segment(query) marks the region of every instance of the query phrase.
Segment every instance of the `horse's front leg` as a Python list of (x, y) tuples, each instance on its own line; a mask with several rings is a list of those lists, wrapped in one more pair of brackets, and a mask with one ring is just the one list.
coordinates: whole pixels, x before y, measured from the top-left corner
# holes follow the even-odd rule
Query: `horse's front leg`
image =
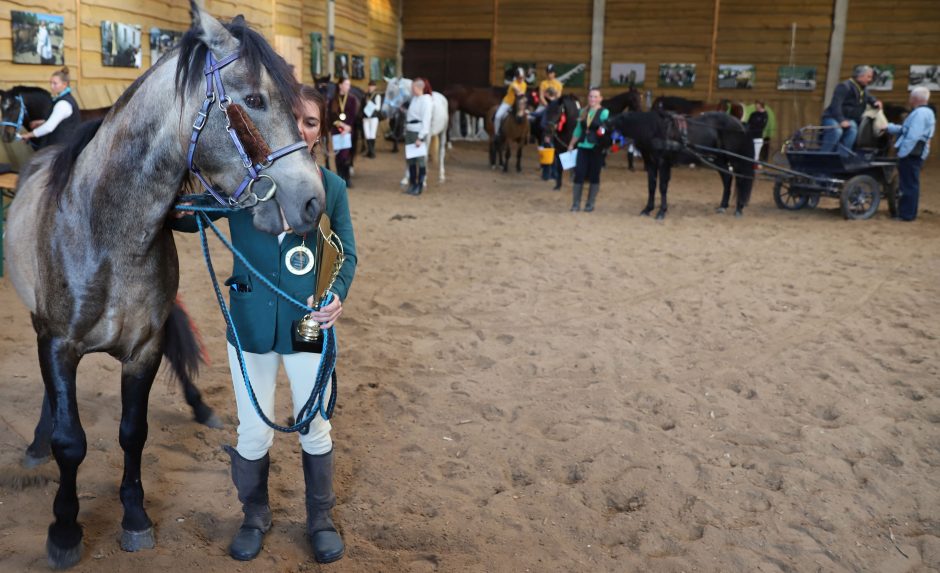
[(657, 182), (657, 175), (659, 166), (659, 162), (655, 161), (646, 161), (644, 166), (648, 176), (648, 202), (645, 208), (640, 212), (641, 216), (649, 216), (654, 208), (655, 204), (655, 198)]
[(668, 209), (668, 203), (667, 199), (668, 187), (671, 176), (671, 169), (672, 163), (668, 160), (663, 160), (660, 165), (659, 183), (660, 187), (661, 201), (660, 208), (656, 216), (656, 220), (663, 220)]
[(504, 143), (504, 147), (501, 151), (501, 164), (503, 168), (503, 174), (508, 172), (509, 163), (511, 158), (512, 146), (511, 142), (507, 140)]
[(516, 169), (517, 173), (522, 171), (521, 165), (521, 161), (523, 149), (523, 145), (519, 145), (517, 149), (516, 158)]
[(60, 569), (71, 567), (81, 560), (83, 531), (77, 520), (79, 505), (77, 494), (77, 471), (86, 454), (87, 448), (86, 437), (80, 421), (76, 398), (76, 370), (81, 357), (73, 346), (63, 338), (50, 337), (40, 335), (38, 341), (40, 366), (54, 423), (51, 438), (52, 453), (58, 465), (60, 474), (59, 487), (55, 497), (53, 508), (55, 520), (49, 527), (46, 547), (48, 561), (53, 568)]
[(154, 547), (153, 525), (144, 508), (144, 492), (141, 482), (141, 465), (142, 451), (148, 435), (147, 413), (150, 389), (159, 368), (162, 355), (162, 335), (152, 338), (135, 360), (125, 363), (122, 370), (122, 415), (118, 440), (124, 452), (124, 472), (120, 489), (120, 497), (125, 510), (122, 525), (121, 549), (131, 552)]

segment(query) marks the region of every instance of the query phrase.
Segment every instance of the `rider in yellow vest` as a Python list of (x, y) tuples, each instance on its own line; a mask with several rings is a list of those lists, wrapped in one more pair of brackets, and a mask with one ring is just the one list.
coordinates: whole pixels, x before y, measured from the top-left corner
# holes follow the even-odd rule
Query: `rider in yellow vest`
[(527, 89), (527, 85), (525, 79), (525, 71), (521, 68), (517, 68), (512, 83), (508, 86), (506, 94), (503, 99), (496, 112), (494, 120), (494, 133), (498, 136), (500, 132), (500, 128), (503, 120), (515, 104), (517, 97), (524, 96)]
[(555, 91), (556, 97), (561, 97), (563, 90), (563, 85), (556, 77), (554, 65), (550, 63), (546, 67), (546, 71), (547, 77), (539, 84), (539, 109), (536, 110), (536, 114), (542, 108), (547, 106), (546, 97), (547, 90), (551, 88)]

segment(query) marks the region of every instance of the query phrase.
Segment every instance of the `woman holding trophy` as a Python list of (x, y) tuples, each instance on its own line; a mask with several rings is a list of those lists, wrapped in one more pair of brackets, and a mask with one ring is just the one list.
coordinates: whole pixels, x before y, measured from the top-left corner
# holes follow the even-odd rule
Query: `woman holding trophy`
[[(290, 304), (256, 281), (238, 259), (234, 260), (232, 276), (224, 282), (229, 291), (231, 317), (243, 349), (244, 362), (259, 407), (270, 420), (274, 418), (276, 377), (282, 362), (290, 382), (294, 416), (296, 420), (313, 390), (321, 356), (298, 343), (298, 324), (326, 329), (333, 326), (342, 313), (345, 299), (355, 273), (357, 258), (345, 181), (330, 171), (319, 167), (326, 196), (325, 213), (333, 232), (342, 244), (342, 263), (329, 290), (333, 295), (328, 303), (309, 315)], [(229, 359), (239, 419), (237, 445), (224, 447), (231, 458), (233, 480), (245, 517), (229, 548), (231, 557), (244, 561), (254, 559), (261, 551), (263, 538), (273, 524), (268, 494), (269, 454), (275, 432), (257, 414), (247, 391), (237, 356), (233, 334), (230, 330), (227, 334)], [(307, 305), (313, 308), (320, 302), (313, 253), (307, 245), (316, 245), (321, 237), (298, 236), (287, 229), (277, 237), (256, 230), (247, 211), (227, 214), (233, 244), (255, 268), (269, 276), (279, 288), (293, 295), (304, 293)], [(336, 503), (332, 485), (334, 464), (330, 422), (317, 414), (306, 432), (299, 435), (306, 492), (307, 532), (316, 562), (327, 563), (340, 559), (344, 553), (344, 544), (332, 521), (331, 510)], [(298, 126), (311, 154), (315, 156), (320, 140), (326, 100), (314, 87), (301, 86), (301, 109), (295, 110)], [(182, 216), (171, 223), (174, 229), (192, 232), (198, 230), (193, 216)], [(327, 389), (322, 400), (328, 400)]]

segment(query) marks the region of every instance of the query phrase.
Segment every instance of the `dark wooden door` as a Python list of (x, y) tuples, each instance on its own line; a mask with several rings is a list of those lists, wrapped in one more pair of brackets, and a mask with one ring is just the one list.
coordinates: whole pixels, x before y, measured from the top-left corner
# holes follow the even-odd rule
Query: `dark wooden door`
[(406, 40), (404, 45), (403, 62), (403, 72), (405, 77), (412, 78), (419, 76), (428, 78), (436, 91), (455, 84), (461, 84), (471, 86), (489, 86), (490, 40)]

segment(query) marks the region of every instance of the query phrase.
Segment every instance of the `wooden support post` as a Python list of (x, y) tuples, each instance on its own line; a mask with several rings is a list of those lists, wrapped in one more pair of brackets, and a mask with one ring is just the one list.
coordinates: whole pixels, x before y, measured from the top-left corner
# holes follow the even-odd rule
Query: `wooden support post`
[(840, 80), (843, 55), (844, 42), (849, 4), (849, 0), (835, 0), (832, 29), (827, 67), (826, 81), (824, 97), (824, 105), (828, 105), (835, 88)]
[(497, 69), (496, 54), (498, 47), (498, 26), (499, 4), (499, 0), (493, 0), (493, 19), (492, 36), (490, 48), (490, 77), (492, 82), (495, 74), (498, 78), (494, 83), (496, 85), (503, 86), (502, 77), (498, 75), (496, 71)]
[(709, 67), (707, 95), (706, 102), (709, 103), (712, 101), (713, 90), (715, 86), (715, 77), (717, 66), (716, 57), (717, 59), (717, 42), (719, 29), (720, 9), (720, 0), (714, 0), (713, 30), (712, 33)]
[(593, 4), (592, 27), (591, 55), (590, 74), (590, 84), (593, 86), (600, 86), (603, 81), (604, 30), (605, 20), (606, 0), (594, 0)]
[(327, 68), (332, 79), (336, 81), (335, 56), (335, 0), (327, 0), (327, 51), (328, 57)]

